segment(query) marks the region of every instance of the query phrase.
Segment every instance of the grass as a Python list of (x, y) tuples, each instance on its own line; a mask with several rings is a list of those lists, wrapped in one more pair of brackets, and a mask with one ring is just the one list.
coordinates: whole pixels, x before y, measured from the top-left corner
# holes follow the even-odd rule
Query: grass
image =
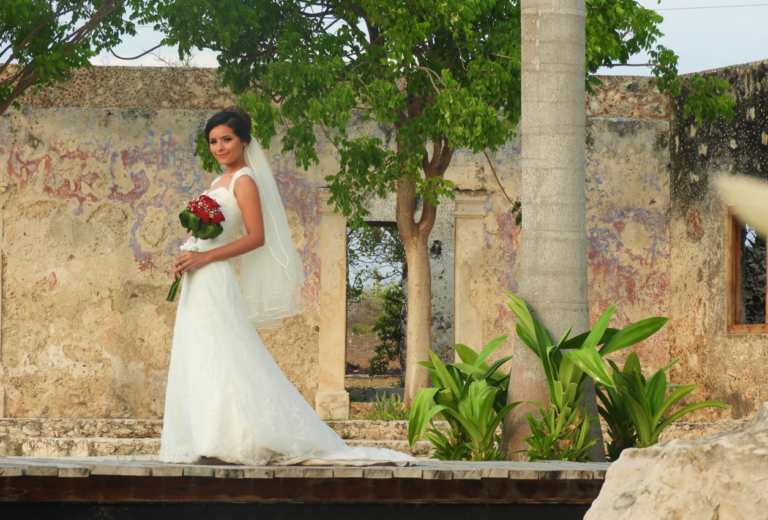
[(356, 335), (362, 335), (367, 334), (370, 332), (369, 327), (366, 326), (362, 324), (357, 323), (352, 325), (351, 326), (351, 332)]
[(385, 421), (398, 420), (408, 420), (410, 411), (405, 405), (399, 396), (395, 395), (385, 396), (381, 398), (377, 395), (374, 404), (374, 408), (363, 417), (366, 420), (381, 420)]

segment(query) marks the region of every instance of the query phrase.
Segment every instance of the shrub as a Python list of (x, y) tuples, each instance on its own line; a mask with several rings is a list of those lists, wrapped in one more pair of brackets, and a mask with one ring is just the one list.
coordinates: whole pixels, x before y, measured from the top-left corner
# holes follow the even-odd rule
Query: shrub
[(402, 313), (405, 297), (401, 285), (392, 285), (383, 292), (381, 299), (383, 314), (376, 321), (372, 329), (381, 342), (375, 349), (375, 356), (369, 359), (370, 366), (369, 375), (374, 376), (387, 371), (390, 363), (400, 356), (401, 346), (404, 336), (402, 325)]
[(374, 409), (363, 416), (365, 420), (381, 420), (385, 421), (398, 420), (409, 420), (410, 412), (402, 400), (398, 395), (385, 395), (381, 399), (377, 393), (374, 403)]
[[(506, 340), (506, 335), (490, 342), (479, 355), (468, 347), (460, 344), (454, 346), (462, 362), (444, 365), (434, 353), (430, 352), (432, 361), (419, 363), (428, 368), (435, 388), (421, 389), (414, 400), (411, 410), (411, 419), (409, 423), (409, 441), (411, 446), (424, 436), (436, 447), (432, 458), (443, 460), (470, 460), (475, 461), (502, 460), (504, 456), (500, 449), (500, 440), (495, 430), (507, 414), (520, 403), (507, 403), (509, 375), (500, 374), (499, 369), (511, 356), (502, 358), (489, 367), (485, 362), (490, 353)], [(441, 413), (450, 426), (450, 430), (444, 432), (434, 424), (434, 417)]]
[(588, 425), (598, 419), (587, 417), (586, 407), (581, 407), (587, 375), (582, 366), (578, 364), (569, 356), (564, 355), (563, 351), (576, 349), (580, 352), (591, 352), (601, 360), (603, 356), (640, 342), (657, 332), (666, 322), (667, 318), (649, 318), (630, 325), (620, 330), (608, 328), (608, 324), (615, 309), (613, 305), (603, 313), (592, 330), (569, 339), (570, 327), (558, 343), (554, 343), (548, 331), (532, 316), (523, 299), (507, 290), (511, 300), (508, 305), (517, 318), (516, 331), (521, 340), (540, 360), (546, 377), (550, 398), (550, 407), (548, 411), (540, 405), (541, 419), (531, 414), (527, 417), (531, 428), (531, 436), (526, 439), (530, 447), (527, 453), (532, 459), (553, 460), (586, 460), (586, 449), (597, 441), (588, 441)]
[[(643, 376), (639, 358), (636, 353), (630, 353), (624, 365), (623, 370), (619, 370), (614, 362), (607, 360), (611, 368), (610, 373), (604, 361), (595, 350), (568, 353), (567, 355), (587, 373), (595, 379), (597, 395), (603, 406), (598, 409), (609, 426), (612, 441), (608, 447), (609, 460), (617, 460), (623, 450), (632, 447), (642, 448), (658, 443), (660, 433), (674, 421), (695, 410), (708, 407), (730, 408), (717, 400), (703, 401), (689, 405), (666, 417), (663, 416), (675, 405), (700, 385), (675, 385), (667, 382), (666, 371), (678, 361), (677, 359), (660, 369), (646, 380)], [(673, 391), (666, 397), (668, 390)]]

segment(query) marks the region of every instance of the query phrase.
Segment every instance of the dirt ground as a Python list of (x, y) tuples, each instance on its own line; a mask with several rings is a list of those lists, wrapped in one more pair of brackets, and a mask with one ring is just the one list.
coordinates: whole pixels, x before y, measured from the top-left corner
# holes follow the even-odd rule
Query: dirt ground
[[(375, 348), (380, 342), (375, 333), (371, 331), (376, 320), (382, 313), (380, 306), (369, 300), (364, 300), (358, 303), (349, 304), (347, 318), (346, 375), (367, 375), (370, 367), (368, 359), (375, 355)], [(389, 364), (390, 369), (386, 375), (397, 380), (401, 373), (401, 367), (398, 359)], [(363, 387), (372, 386), (366, 383)], [(365, 376), (365, 381), (371, 380)]]

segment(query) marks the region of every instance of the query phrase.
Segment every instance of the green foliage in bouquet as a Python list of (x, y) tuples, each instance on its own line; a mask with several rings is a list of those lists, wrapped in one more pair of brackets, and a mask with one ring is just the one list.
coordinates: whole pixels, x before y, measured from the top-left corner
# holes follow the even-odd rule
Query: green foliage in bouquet
[(557, 344), (553, 342), (549, 332), (532, 316), (523, 299), (511, 292), (506, 291), (511, 300), (508, 305), (517, 318), (516, 331), (521, 340), (540, 360), (546, 377), (550, 398), (550, 410), (539, 419), (530, 414), (528, 418), (533, 434), (526, 439), (531, 449), (528, 453), (533, 459), (552, 460), (586, 460), (562, 458), (566, 456), (586, 456), (586, 449), (596, 441), (589, 441), (587, 436), (580, 445), (581, 433), (598, 418), (588, 418), (584, 407), (580, 409), (583, 399), (587, 373), (569, 357), (564, 355), (564, 350), (590, 351), (600, 357), (635, 344), (651, 336), (666, 323), (667, 318), (651, 318), (640, 321), (620, 330), (608, 328), (608, 324), (615, 309), (613, 305), (603, 313), (592, 330), (569, 339), (570, 327)]
[[(409, 427), (409, 442), (411, 446), (424, 436), (436, 447), (432, 457), (441, 460), (468, 460), (475, 461), (502, 460), (504, 456), (500, 449), (500, 440), (495, 431), (507, 414), (521, 402), (507, 404), (507, 393), (510, 376), (499, 372), (499, 368), (512, 357), (505, 357), (488, 366), (485, 361), (490, 354), (506, 340), (507, 335), (492, 340), (479, 355), (467, 346), (456, 343), (455, 348), (462, 362), (444, 365), (436, 355), (430, 351), (432, 361), (419, 363), (428, 368), (435, 388), (422, 389), (418, 393), (411, 408)], [(438, 413), (442, 414), (450, 426), (450, 431), (443, 431), (434, 424), (433, 419)]]
[[(668, 364), (646, 379), (643, 375), (639, 358), (636, 353), (630, 353), (621, 371), (612, 360), (604, 360), (596, 350), (571, 352), (566, 355), (587, 373), (595, 379), (597, 395), (601, 402), (600, 413), (609, 425), (612, 442), (608, 446), (609, 460), (617, 460), (624, 449), (633, 447), (642, 448), (658, 443), (660, 433), (674, 421), (693, 411), (707, 407), (730, 408), (723, 403), (715, 400), (703, 401), (686, 406), (666, 417), (663, 416), (675, 405), (699, 386), (694, 384), (686, 385), (675, 385), (667, 382), (666, 371), (678, 361), (677, 359)], [(609, 373), (606, 361), (612, 370)], [(672, 390), (668, 397), (668, 390)]]
[(203, 224), (202, 220), (189, 209), (187, 208), (182, 211), (179, 215), (180, 222), (183, 227), (192, 233), (195, 238), (204, 239), (213, 239), (219, 236), (223, 231), (223, 227), (220, 225)]

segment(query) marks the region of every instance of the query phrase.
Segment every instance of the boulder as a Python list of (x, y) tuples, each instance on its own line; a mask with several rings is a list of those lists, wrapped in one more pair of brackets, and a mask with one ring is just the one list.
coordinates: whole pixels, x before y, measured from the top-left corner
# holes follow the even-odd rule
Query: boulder
[(625, 450), (617, 461), (610, 466), (601, 492), (584, 518), (588, 520), (763, 520), (768, 518), (768, 403), (765, 403), (753, 418), (738, 428), (695, 440), (671, 440), (649, 448)]

